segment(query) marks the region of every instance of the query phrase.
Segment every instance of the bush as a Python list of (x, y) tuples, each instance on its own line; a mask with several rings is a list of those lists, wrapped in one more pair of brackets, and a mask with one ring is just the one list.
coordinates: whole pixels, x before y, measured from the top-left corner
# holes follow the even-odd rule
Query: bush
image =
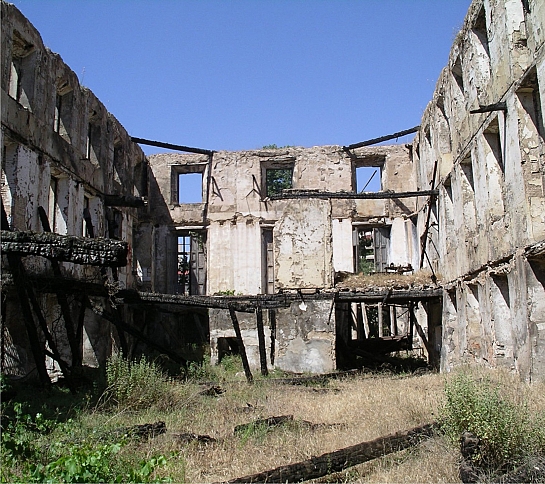
[(143, 357), (137, 361), (129, 361), (118, 355), (113, 355), (107, 360), (106, 373), (108, 386), (104, 393), (105, 399), (114, 401), (117, 405), (137, 409), (144, 408), (159, 403), (164, 407), (174, 404), (174, 391), (170, 380), (162, 370), (153, 362), (149, 362)]
[(487, 379), (476, 380), (467, 374), (461, 373), (452, 378), (445, 386), (446, 402), (442, 410), (440, 419), (443, 430), (452, 441), (458, 443), (463, 432), (472, 432), (479, 440), (478, 450), (473, 457), (473, 464), (488, 470), (506, 469), (514, 466), (523, 461), (526, 456), (539, 453), (543, 450), (544, 435), (543, 428), (538, 421), (541, 417), (531, 415), (526, 405), (518, 403), (503, 393), (500, 386)]

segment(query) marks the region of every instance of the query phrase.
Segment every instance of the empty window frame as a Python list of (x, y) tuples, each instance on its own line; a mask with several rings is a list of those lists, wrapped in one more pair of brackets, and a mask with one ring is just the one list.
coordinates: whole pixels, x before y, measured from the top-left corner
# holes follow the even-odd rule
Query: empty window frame
[(111, 239), (122, 240), (123, 236), (123, 214), (120, 210), (114, 209), (109, 209), (108, 212), (107, 224), (108, 226), (108, 237)]
[(477, 92), (477, 96), (480, 102), (485, 102), (487, 99), (487, 86), (489, 82), (491, 73), (489, 44), (485, 9), (483, 4), (473, 26), (470, 32), (471, 43), (474, 54), (472, 62), (475, 68), (474, 71), (473, 79)]
[(264, 167), (264, 187), (265, 196), (268, 197), (275, 195), (281, 194), (283, 190), (293, 188), (293, 164), (287, 165), (280, 165)]
[(9, 95), (27, 109), (32, 110), (32, 104), (34, 95), (35, 75), (35, 63), (36, 53), (33, 45), (25, 40), (18, 31), (13, 30), (12, 56), (10, 69), (9, 90)]
[(357, 193), (368, 192), (378, 192), (383, 189), (382, 182), (382, 171), (384, 164), (384, 157), (372, 157), (368, 158), (363, 158), (355, 160), (355, 190)]
[(354, 271), (357, 273), (369, 274), (377, 272), (384, 272), (389, 262), (390, 236), (390, 227), (377, 227), (373, 228), (367, 227), (356, 227), (353, 232), (354, 236)]
[(206, 198), (205, 173), (208, 164), (196, 164), (192, 165), (176, 165), (172, 167), (172, 204), (199, 204), (205, 202)]
[(177, 236), (177, 293), (184, 295), (204, 295), (206, 292), (206, 236), (204, 232), (180, 232)]
[(273, 234), (273, 228), (263, 228), (262, 231), (262, 292), (266, 294), (274, 294), (274, 257)]
[(523, 162), (530, 166), (532, 173), (540, 173), (539, 161), (541, 157), (541, 150), (544, 142), (545, 130), (541, 108), (541, 101), (536, 68), (534, 66), (527, 74), (520, 87), (517, 91), (519, 118), (519, 140)]
[(62, 87), (57, 89), (54, 118), (54, 131), (60, 135), (64, 139), (68, 142), (71, 142), (71, 133), (70, 135), (72, 118), (73, 96), (73, 92), (69, 86), (65, 85)]
[(101, 147), (101, 127), (98, 121), (93, 120), (89, 122), (88, 127), (86, 147), (85, 158), (91, 161), (95, 165), (100, 165)]
[(458, 56), (451, 70), (454, 80), (455, 80), (460, 92), (464, 95), (464, 85), (462, 65), (461, 61), (459, 56)]

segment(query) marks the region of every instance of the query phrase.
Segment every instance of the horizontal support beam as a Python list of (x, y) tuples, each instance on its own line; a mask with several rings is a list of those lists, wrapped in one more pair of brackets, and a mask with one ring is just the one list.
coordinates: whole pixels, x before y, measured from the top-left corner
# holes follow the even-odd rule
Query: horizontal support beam
[(480, 105), (478, 109), (472, 110), (470, 110), (470, 114), (484, 113), (488, 112), (499, 111), (507, 112), (507, 106), (506, 102), (500, 102), (493, 104), (484, 106)]
[(353, 144), (347, 146), (343, 146), (343, 150), (349, 150), (372, 145), (376, 144), (393, 139), (395, 139), (409, 134), (416, 133), (421, 126), (414, 126), (416, 127), (388, 135)]
[(398, 302), (404, 302), (439, 298), (441, 298), (443, 294), (442, 288), (435, 288), (431, 289), (425, 289), (415, 290), (411, 289), (401, 290), (387, 290), (358, 292), (356, 291), (345, 291), (337, 293), (336, 300), (339, 302), (381, 302), (385, 303)]
[(393, 192), (389, 191), (357, 193), (351, 192), (328, 192), (313, 190), (284, 190), (279, 194), (271, 195), (270, 200), (310, 198), (331, 199), (396, 199), (438, 195), (438, 190), (429, 190), (402, 192)]
[(147, 202), (144, 198), (127, 195), (104, 195), (104, 202), (106, 206), (119, 207), (132, 207), (137, 208), (146, 207)]
[(198, 154), (213, 155), (214, 151), (174, 144), (156, 141), (140, 138), (135, 137), (131, 137), (131, 141), (136, 143), (141, 144), (163, 148), (174, 150)]
[(16, 254), (20, 256), (39, 256), (61, 262), (69, 262), (77, 264), (99, 266), (122, 267), (127, 265), (128, 246), (127, 242), (103, 238), (95, 239), (57, 234), (46, 232), (17, 231), (11, 232), (3, 230), (0, 233), (2, 254)]

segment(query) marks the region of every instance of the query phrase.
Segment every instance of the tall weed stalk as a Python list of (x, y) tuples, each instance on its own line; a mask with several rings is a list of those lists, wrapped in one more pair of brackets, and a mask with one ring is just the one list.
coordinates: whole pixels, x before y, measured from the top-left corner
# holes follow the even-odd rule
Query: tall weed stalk
[(504, 469), (514, 466), (523, 461), (526, 456), (542, 452), (545, 432), (539, 421), (542, 417), (531, 414), (525, 402), (518, 402), (499, 385), (486, 378), (477, 379), (465, 373), (460, 373), (449, 380), (445, 387), (446, 402), (441, 411), (441, 422), (443, 430), (450, 439), (457, 443), (463, 432), (470, 432), (479, 438), (478, 452), (473, 456), (473, 464), (489, 470)]

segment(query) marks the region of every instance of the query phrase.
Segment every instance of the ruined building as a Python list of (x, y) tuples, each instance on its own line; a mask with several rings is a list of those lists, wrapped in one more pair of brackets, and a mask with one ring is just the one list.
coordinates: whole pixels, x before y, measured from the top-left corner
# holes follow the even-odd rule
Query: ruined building
[(537, 0), (474, 1), (451, 50), (448, 64), (440, 75), (434, 95), (425, 112), (412, 148), (417, 168), (417, 188), (438, 188), (439, 194), (419, 201), (418, 231), (425, 239), (429, 262), (442, 277), (443, 293), (441, 368), (446, 371), (459, 364), (476, 362), (513, 369), (526, 378), (545, 375), (545, 200), (544, 196), (545, 154), (544, 130), (545, 85), (545, 3)]
[(511, 368), (526, 378), (545, 375), (542, 328), (545, 324), (545, 217), (544, 194), (545, 4), (536, 0), (474, 0), (421, 122), (411, 145), (375, 146), (395, 135), (347, 146), (267, 148), (240, 152), (220, 152), (155, 143), (175, 151), (146, 158), (136, 143), (154, 143), (130, 136), (59, 58), (44, 47), (38, 33), (14, 6), (2, 2), (2, 199), (5, 215), (2, 225), (2, 371), (17, 375), (56, 370), (70, 376), (78, 364), (102, 365), (114, 346), (133, 357), (143, 351), (165, 354), (178, 363), (196, 357), (195, 348), (208, 342), (213, 362), (232, 352), (242, 353), (248, 371), (276, 367), (287, 371), (321, 373), (348, 368), (392, 351), (411, 350), (445, 372), (464, 361)]

